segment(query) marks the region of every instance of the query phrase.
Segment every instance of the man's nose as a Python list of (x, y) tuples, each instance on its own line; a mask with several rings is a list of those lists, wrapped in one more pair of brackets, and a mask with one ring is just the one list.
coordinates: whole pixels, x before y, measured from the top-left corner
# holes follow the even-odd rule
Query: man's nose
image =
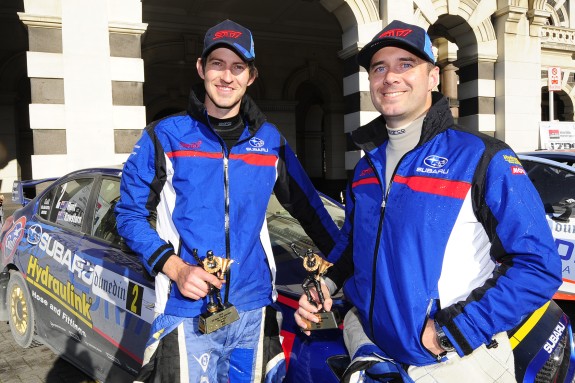
[(398, 81), (399, 78), (399, 74), (391, 70), (390, 70), (385, 73), (384, 82), (385, 83), (390, 84)]
[(222, 73), (221, 76), (222, 80), (229, 83), (230, 82), (232, 82), (233, 78), (233, 76), (230, 68), (225, 68)]

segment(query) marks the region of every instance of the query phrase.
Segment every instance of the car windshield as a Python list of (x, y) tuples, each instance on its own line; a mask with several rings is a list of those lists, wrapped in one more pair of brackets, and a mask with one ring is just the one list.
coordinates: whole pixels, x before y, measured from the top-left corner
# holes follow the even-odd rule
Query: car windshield
[[(539, 193), (544, 206), (547, 213), (558, 212), (556, 208), (567, 200), (575, 197), (575, 173), (559, 167), (548, 164), (530, 160), (522, 159), (521, 162), (527, 173), (530, 179)], [(562, 207), (559, 211), (565, 210)]]
[[(306, 277), (306, 272), (302, 265), (302, 261), (292, 250), (291, 245), (295, 244), (300, 254), (304, 254), (309, 248), (316, 252), (319, 250), (307, 235), (297, 220), (292, 217), (282, 206), (273, 194), (268, 205), (266, 218), (275, 260), (278, 270), (276, 283), (281, 286), (282, 291), (288, 290), (298, 294), (302, 292), (300, 285)], [(342, 227), (345, 217), (345, 213), (343, 208), (327, 198), (320, 195), (326, 209), (338, 227)]]

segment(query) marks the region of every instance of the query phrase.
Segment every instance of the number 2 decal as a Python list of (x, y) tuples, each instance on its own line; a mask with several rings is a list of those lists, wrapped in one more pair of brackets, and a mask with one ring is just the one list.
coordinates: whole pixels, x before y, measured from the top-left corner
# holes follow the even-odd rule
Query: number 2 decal
[(134, 283), (130, 281), (128, 285), (128, 298), (126, 302), (126, 309), (138, 315), (141, 315), (142, 300), (143, 292), (143, 287)]

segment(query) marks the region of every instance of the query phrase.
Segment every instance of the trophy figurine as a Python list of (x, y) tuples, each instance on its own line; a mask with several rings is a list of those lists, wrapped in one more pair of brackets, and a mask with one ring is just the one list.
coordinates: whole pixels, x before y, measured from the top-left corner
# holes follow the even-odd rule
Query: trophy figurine
[[(207, 311), (201, 314), (199, 318), (198, 329), (202, 333), (207, 334), (217, 330), (239, 319), (238, 311), (231, 303), (222, 301), (220, 290), (211, 284), (209, 284), (209, 291), (207, 295), (208, 302), (207, 305)], [(202, 261), (197, 254), (197, 249), (193, 249), (193, 255), (199, 265), (207, 272), (216, 276), (221, 280), (225, 279), (230, 266), (233, 262), (233, 260), (217, 256), (215, 256), (212, 250), (208, 250), (205, 257)]]
[(319, 301), (322, 306), (315, 315), (321, 320), (317, 323), (313, 322), (304, 319), (307, 325), (306, 330), (314, 330), (333, 329), (338, 327), (339, 316), (337, 312), (328, 311), (324, 309), (324, 303), (325, 299), (321, 287), (320, 279), (333, 264), (324, 259), (310, 249), (309, 248), (303, 256), (297, 251), (296, 245), (292, 243), (290, 246), (296, 255), (303, 259), (303, 266), (308, 273), (301, 286), (309, 302), (317, 307), (317, 303), (313, 299), (310, 292), (310, 285), (315, 286)]

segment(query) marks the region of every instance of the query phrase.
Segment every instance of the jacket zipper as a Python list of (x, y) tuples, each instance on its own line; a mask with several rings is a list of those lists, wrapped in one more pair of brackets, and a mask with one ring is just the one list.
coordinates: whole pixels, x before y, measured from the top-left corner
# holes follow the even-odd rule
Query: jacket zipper
[[(225, 217), (224, 221), (226, 250), (226, 259), (230, 259), (230, 234), (229, 211), (229, 190), (228, 159), (228, 155), (223, 149), (223, 156), (224, 178), (224, 188), (225, 210)], [(224, 298), (224, 302), (227, 303), (229, 296), (230, 272), (226, 272), (226, 285)]]
[[(372, 337), (375, 335), (373, 323), (373, 312), (375, 296), (376, 278), (376, 271), (378, 254), (378, 250), (380, 242), (384, 216), (386, 199), (388, 194), (389, 186), (383, 198), (382, 204), (380, 210), (380, 217), (378, 225), (377, 237), (375, 246), (374, 253), (372, 268), (372, 282), (370, 303), (369, 316), (369, 320)], [(373, 163), (366, 153), (366, 159), (369, 164), (373, 170), (381, 185), (383, 185), (382, 181), (379, 176)], [(390, 184), (391, 186), (391, 179)]]
[[(377, 237), (374, 252), (372, 272), (372, 288), (369, 311), (369, 320), (372, 336), (375, 336), (373, 321), (374, 302), (375, 298), (376, 276), (376, 268), (379, 248), (383, 226), (386, 205), (390, 190), (393, 183), (393, 179), (400, 164), (405, 156), (416, 148), (414, 148), (403, 155), (398, 162), (390, 178), (390, 180), (385, 191), (380, 209), (380, 218), (378, 226)], [(368, 154), (366, 153), (365, 157), (369, 165), (371, 166), (381, 185), (383, 185), (383, 183), (379, 176), (373, 163)]]

